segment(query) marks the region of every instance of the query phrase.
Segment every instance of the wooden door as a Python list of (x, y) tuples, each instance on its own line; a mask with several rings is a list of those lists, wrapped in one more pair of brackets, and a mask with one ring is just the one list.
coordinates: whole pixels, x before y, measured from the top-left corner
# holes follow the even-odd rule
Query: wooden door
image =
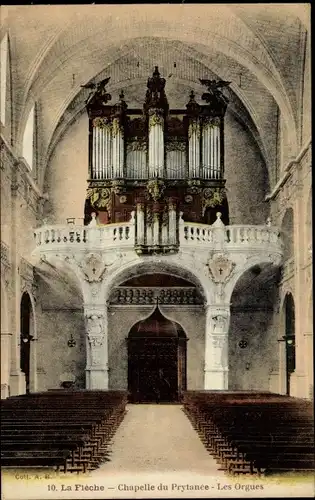
[(130, 401), (135, 402), (169, 402), (178, 400), (178, 338), (147, 338), (132, 338), (128, 339), (128, 386)]

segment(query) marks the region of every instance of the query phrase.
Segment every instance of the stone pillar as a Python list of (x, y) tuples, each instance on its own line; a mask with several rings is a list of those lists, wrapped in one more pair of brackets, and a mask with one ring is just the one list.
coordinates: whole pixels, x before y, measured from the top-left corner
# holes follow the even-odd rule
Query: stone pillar
[(149, 110), (149, 159), (148, 158), (149, 166), (149, 178), (164, 178), (164, 119), (163, 115), (164, 111), (161, 109), (153, 108)]
[(306, 397), (310, 399), (314, 399), (314, 377), (313, 348), (313, 332), (304, 333), (304, 350), (306, 358), (306, 382), (307, 386), (306, 393)]
[(108, 389), (108, 357), (107, 306), (104, 305), (103, 309), (99, 308), (97, 310), (89, 308), (85, 309), (86, 331), (87, 335), (86, 340), (87, 357), (86, 374), (86, 389), (95, 390), (99, 389), (106, 390)]
[(7, 398), (10, 394), (9, 395), (10, 377), (10, 362), (11, 356), (10, 352), (11, 346), (11, 333), (7, 332), (1, 331), (1, 399)]
[[(17, 395), (26, 393), (26, 387), (25, 374), (21, 371), (20, 364), (20, 344), (21, 340), (20, 335), (21, 285), (21, 280), (18, 267), (19, 263), (18, 250), (19, 252), (19, 236), (17, 233), (19, 225), (17, 216), (18, 206), (20, 202), (19, 195), (19, 188), (18, 179), (14, 179), (11, 188), (12, 195), (11, 198), (11, 244), (10, 248), (11, 252), (11, 305), (10, 309), (11, 315), (11, 329), (12, 333), (11, 342), (11, 362), (10, 385), (10, 396)], [(17, 176), (17, 171), (12, 175)]]
[(207, 117), (203, 120), (202, 133), (202, 156), (203, 174), (203, 178), (208, 179), (221, 179), (221, 147), (220, 143), (221, 131), (220, 124), (221, 122), (219, 117)]
[(206, 322), (205, 357), (205, 371), (204, 390), (228, 390), (228, 333), (230, 317), (230, 307), (225, 307), (219, 308), (215, 306), (208, 305), (206, 312)]
[(278, 390), (279, 394), (283, 394), (285, 395), (287, 391), (287, 383), (286, 362), (286, 342), (284, 338), (279, 338), (278, 341), (279, 349), (278, 353), (279, 359), (279, 383)]
[(188, 157), (188, 178), (200, 178), (200, 123), (198, 117), (192, 117), (189, 122), (188, 135), (188, 150), (189, 148)]

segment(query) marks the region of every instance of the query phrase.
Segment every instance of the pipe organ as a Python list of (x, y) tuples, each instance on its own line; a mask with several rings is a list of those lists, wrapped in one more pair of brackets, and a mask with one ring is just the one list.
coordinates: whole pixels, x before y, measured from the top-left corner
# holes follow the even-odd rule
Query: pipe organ
[(154, 251), (164, 248), (176, 250), (179, 216), (185, 221), (213, 223), (217, 211), (222, 212), (224, 222), (228, 224), (228, 207), (225, 190), (224, 167), (224, 117), (228, 102), (220, 88), (230, 83), (211, 80), (200, 80), (201, 84), (207, 86), (207, 92), (201, 95), (206, 104), (198, 104), (192, 91), (185, 109), (169, 109), (165, 88), (166, 82), (156, 66), (152, 75), (149, 79), (142, 109), (129, 109), (122, 90), (116, 104), (110, 106), (111, 96), (106, 90), (109, 78), (98, 84), (86, 103), (89, 120), (89, 170), (88, 187), (85, 208), (85, 222), (90, 223), (92, 211), (96, 213), (99, 224), (130, 221), (131, 213), (135, 212), (137, 241), (140, 253), (146, 249)]

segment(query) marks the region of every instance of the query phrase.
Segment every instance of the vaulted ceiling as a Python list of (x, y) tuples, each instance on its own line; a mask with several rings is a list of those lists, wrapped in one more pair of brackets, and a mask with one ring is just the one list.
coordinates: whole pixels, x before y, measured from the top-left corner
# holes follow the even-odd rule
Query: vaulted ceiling
[(191, 88), (200, 96), (203, 90), (198, 78), (221, 78), (232, 82), (229, 90), (230, 110), (250, 131), (257, 142), (268, 167), (274, 162), (271, 137), (275, 130), (274, 118), (279, 110), (286, 126), (293, 155), (297, 150), (297, 133), (303, 77), (303, 57), (309, 20), (308, 4), (206, 5), (161, 5), (151, 5), (15, 6), (2, 8), (1, 36), (8, 31), (10, 39), (16, 144), (20, 144), (29, 109), (34, 101), (39, 103), (38, 112), (41, 130), (41, 147), (44, 168), (55, 146), (68, 127), (84, 110), (84, 102), (89, 92), (79, 85), (111, 76), (108, 88), (114, 103), (120, 90), (124, 89), (128, 106), (142, 107), (147, 79), (156, 64), (167, 81), (166, 91), (171, 107), (185, 107)]

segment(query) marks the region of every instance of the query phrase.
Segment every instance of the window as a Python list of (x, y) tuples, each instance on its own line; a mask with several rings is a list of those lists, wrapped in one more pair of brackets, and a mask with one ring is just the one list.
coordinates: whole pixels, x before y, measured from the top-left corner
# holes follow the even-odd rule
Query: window
[(35, 105), (33, 105), (28, 116), (24, 132), (23, 139), (23, 156), (31, 170), (33, 167), (34, 145), (35, 119)]
[(2, 125), (5, 125), (6, 117), (6, 109), (7, 87), (8, 61), (8, 35), (6, 34), (1, 41), (1, 52), (0, 63), (1, 85), (1, 99), (0, 108), (1, 112), (0, 116)]

